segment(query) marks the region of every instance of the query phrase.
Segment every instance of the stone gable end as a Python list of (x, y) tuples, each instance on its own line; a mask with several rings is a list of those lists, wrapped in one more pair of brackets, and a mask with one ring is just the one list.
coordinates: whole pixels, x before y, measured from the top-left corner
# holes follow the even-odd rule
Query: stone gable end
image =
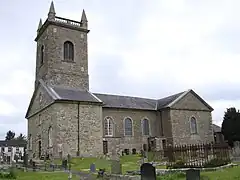
[(47, 92), (40, 84), (39, 86), (35, 91), (33, 94), (32, 98), (33, 98), (31, 103), (30, 103), (28, 112), (27, 116), (31, 116), (32, 115), (53, 102), (53, 99), (52, 98)]
[(201, 100), (190, 91), (189, 93), (188, 93), (181, 99), (174, 104), (173, 105), (171, 108), (178, 109), (196, 110), (200, 110), (211, 111)]

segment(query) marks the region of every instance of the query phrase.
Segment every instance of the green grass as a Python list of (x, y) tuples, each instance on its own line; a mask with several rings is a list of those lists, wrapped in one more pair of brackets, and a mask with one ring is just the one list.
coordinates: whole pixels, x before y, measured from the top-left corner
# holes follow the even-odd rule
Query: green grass
[[(106, 159), (88, 158), (72, 158), (71, 161), (71, 167), (73, 170), (84, 171), (89, 171), (90, 165), (90, 164), (95, 163), (97, 169), (101, 168), (101, 169), (105, 168), (107, 172), (110, 172), (111, 168), (111, 161)], [(139, 170), (140, 169), (139, 164), (140, 159), (141, 161), (141, 157), (138, 155), (128, 155), (124, 156), (121, 156), (120, 161), (122, 165), (122, 170), (124, 174), (127, 171), (135, 170)], [(61, 164), (60, 160), (55, 160), (55, 163)], [(165, 168), (165, 166), (160, 166), (156, 168), (162, 167), (160, 168)]]
[[(68, 175), (67, 173), (59, 172), (23, 172), (17, 171), (17, 180), (66, 180), (68, 179)], [(72, 180), (79, 180), (79, 177), (78, 177), (74, 175), (72, 176)]]
[[(95, 163), (97, 170), (100, 168), (104, 168), (109, 172), (110, 172), (111, 166), (111, 161), (105, 159), (89, 158), (72, 158), (71, 162), (72, 168), (73, 170), (84, 171), (89, 171), (89, 168), (91, 163)], [(240, 166), (237, 166), (239, 167), (228, 168), (221, 170), (210, 172), (202, 172), (201, 175), (201, 180), (240, 180)], [(19, 172), (17, 173), (18, 177), (17, 180), (30, 180), (34, 179), (41, 180), (63, 180), (67, 179), (68, 175), (69, 174), (58, 172), (41, 172), (43, 173), (37, 172)], [(140, 159), (141, 161), (141, 157), (138, 155), (129, 155), (125, 156), (122, 156), (120, 159), (122, 166), (123, 174), (127, 171), (135, 170), (139, 170), (140, 169), (139, 164)], [(186, 179), (185, 174), (181, 173), (181, 174), (174, 173), (176, 174), (172, 174), (159, 177), (162, 180), (184, 180)], [(158, 166), (155, 168), (160, 169), (164, 169), (167, 167), (163, 166)], [(73, 175), (73, 180), (76, 180), (80, 178)], [(61, 164), (60, 160), (55, 160), (55, 163)]]
[[(240, 180), (240, 167), (235, 167), (231, 168), (228, 168), (220, 170), (208, 172), (201, 172), (201, 180)], [(165, 180), (185, 180), (186, 178), (184, 174), (180, 173), (174, 173), (176, 174), (172, 174), (163, 176), (159, 176), (158, 179)]]

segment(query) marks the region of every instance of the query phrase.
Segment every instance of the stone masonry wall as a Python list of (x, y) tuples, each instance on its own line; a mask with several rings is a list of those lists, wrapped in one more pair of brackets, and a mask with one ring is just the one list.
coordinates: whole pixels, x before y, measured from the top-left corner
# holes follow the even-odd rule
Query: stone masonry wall
[(52, 103), (53, 101), (53, 100), (44, 89), (40, 84), (38, 87), (39, 88), (34, 91), (36, 91), (35, 94), (35, 98), (34, 98), (31, 106), (29, 110), (29, 116), (33, 115), (33, 114), (38, 112), (39, 111), (43, 108)]
[[(93, 105), (89, 105), (79, 104), (79, 121), (80, 143), (80, 156), (97, 156), (101, 154), (103, 149), (102, 142), (102, 118), (101, 120), (102, 115), (102, 111), (101, 106)], [(55, 109), (57, 112), (56, 119), (57, 117), (57, 128), (56, 145), (62, 144), (62, 152), (63, 156), (65, 156), (70, 153), (72, 157), (77, 155), (78, 145), (78, 103), (73, 104), (69, 103), (56, 103)], [(54, 150), (54, 154), (58, 154), (58, 150), (56, 147)]]
[[(88, 63), (87, 33), (74, 29), (59, 26), (50, 24), (41, 35), (38, 39), (37, 48), (38, 49), (37, 54), (37, 66), (36, 75), (37, 79), (42, 78), (47, 84), (56, 85), (60, 85), (66, 87), (81, 89), (89, 89)], [(64, 61), (64, 56), (63, 52), (65, 47), (63, 46), (65, 41), (71, 41), (74, 45), (74, 62), (68, 62)], [(43, 65), (40, 65), (40, 49), (43, 44), (44, 46), (44, 61)]]
[[(150, 136), (143, 136), (142, 133), (141, 123), (142, 119), (146, 118), (150, 120), (150, 135), (153, 136), (159, 135), (160, 132), (156, 131), (156, 126), (160, 126), (160, 121), (157, 120), (156, 111), (146, 111), (125, 109), (107, 108), (103, 108), (103, 114), (102, 118), (104, 121), (104, 118), (108, 116), (112, 118), (114, 122), (114, 136), (112, 137), (104, 137), (108, 142), (108, 148), (110, 153), (112, 148), (113, 149), (117, 148), (122, 150), (127, 149), (131, 150), (130, 151), (134, 148), (138, 150), (139, 152), (142, 148), (143, 144), (147, 144), (147, 138)], [(125, 117), (130, 117), (133, 121), (133, 136), (129, 137), (130, 136), (124, 136), (124, 126), (123, 122)], [(116, 142), (120, 143), (118, 144), (118, 146)], [(104, 128), (104, 123), (103, 126)]]
[[(39, 146), (38, 142), (41, 141), (42, 147), (42, 152), (48, 151), (48, 139), (47, 135), (48, 129), (52, 124), (53, 128), (55, 125), (52, 119), (54, 119), (54, 112), (52, 109), (52, 105), (47, 108), (44, 108), (49, 105), (53, 102), (53, 99), (51, 98), (40, 84), (36, 90), (32, 105), (29, 110), (29, 116), (27, 124), (28, 122), (28, 138), (31, 133), (32, 137), (32, 150), (29, 150), (29, 154), (31, 158), (34, 152), (35, 153), (37, 157), (39, 151), (38, 144)], [(29, 141), (28, 144), (29, 146)]]
[[(174, 144), (189, 144), (204, 143), (208, 143), (213, 142), (212, 119), (211, 113), (209, 109), (199, 100), (193, 95), (194, 94), (188, 93), (184, 98), (174, 105), (173, 109), (170, 111), (172, 127), (173, 140)], [(190, 126), (190, 119), (192, 116), (196, 118), (197, 122), (197, 127), (198, 133), (194, 135), (191, 135)]]
[(31, 133), (32, 137), (32, 150), (29, 150), (29, 158), (31, 158), (33, 157), (33, 153), (35, 153), (36, 157), (38, 157), (39, 149), (39, 143), (37, 142), (41, 141), (41, 147), (42, 145), (41, 151), (42, 153), (40, 154), (44, 155), (45, 151), (46, 152), (50, 153), (48, 152), (52, 149), (49, 149), (48, 144), (48, 131), (50, 126), (52, 126), (53, 131), (52, 134), (53, 144), (55, 144), (54, 139), (55, 141), (56, 133), (56, 123), (54, 113), (54, 109), (53, 105), (52, 105), (47, 108), (31, 117), (28, 120), (28, 138)]

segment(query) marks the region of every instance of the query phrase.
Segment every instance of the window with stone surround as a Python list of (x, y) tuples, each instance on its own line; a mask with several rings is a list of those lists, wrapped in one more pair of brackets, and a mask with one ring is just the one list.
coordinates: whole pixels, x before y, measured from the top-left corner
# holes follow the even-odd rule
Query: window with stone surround
[(128, 118), (125, 118), (124, 121), (124, 135), (127, 136), (133, 136), (133, 124), (132, 119)]
[(44, 46), (42, 44), (40, 51), (40, 64), (41, 66), (44, 62)]
[(191, 134), (197, 134), (198, 133), (197, 128), (197, 121), (195, 117), (191, 117), (190, 120), (190, 124)]
[(113, 136), (113, 121), (111, 117), (106, 117), (104, 120), (104, 135), (107, 136)]
[(30, 150), (32, 150), (32, 135), (30, 133), (29, 138), (29, 143), (28, 141), (29, 145), (28, 143), (29, 149)]
[(145, 135), (149, 135), (150, 133), (149, 120), (145, 118), (145, 119), (142, 120), (142, 134)]
[(64, 61), (68, 61), (73, 62), (74, 60), (74, 46), (72, 42), (68, 41), (67, 40), (64, 44)]
[(52, 127), (50, 126), (48, 130), (48, 147), (52, 147)]

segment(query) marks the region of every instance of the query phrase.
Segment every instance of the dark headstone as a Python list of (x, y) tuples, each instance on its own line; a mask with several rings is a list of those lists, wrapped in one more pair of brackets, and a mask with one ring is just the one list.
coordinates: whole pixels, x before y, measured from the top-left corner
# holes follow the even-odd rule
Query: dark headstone
[(120, 161), (116, 160), (112, 160), (111, 167), (111, 173), (114, 174), (122, 174), (122, 167)]
[(186, 171), (186, 180), (200, 180), (200, 170), (190, 169)]
[(124, 149), (124, 153), (127, 155), (129, 155), (130, 154), (129, 149)]
[(33, 170), (34, 171), (36, 171), (36, 165), (35, 161), (32, 162)]
[(67, 168), (67, 165), (68, 163), (66, 159), (63, 159), (62, 162), (62, 169), (63, 167), (66, 171)]
[(132, 149), (132, 154), (136, 154), (136, 149), (134, 149), (136, 148)]
[(155, 167), (152, 166), (152, 164), (147, 163), (143, 163), (145, 164), (142, 164), (141, 169), (141, 180), (156, 180), (156, 171)]
[(96, 167), (94, 163), (93, 162), (90, 166), (90, 171), (91, 173), (95, 173), (96, 171)]

